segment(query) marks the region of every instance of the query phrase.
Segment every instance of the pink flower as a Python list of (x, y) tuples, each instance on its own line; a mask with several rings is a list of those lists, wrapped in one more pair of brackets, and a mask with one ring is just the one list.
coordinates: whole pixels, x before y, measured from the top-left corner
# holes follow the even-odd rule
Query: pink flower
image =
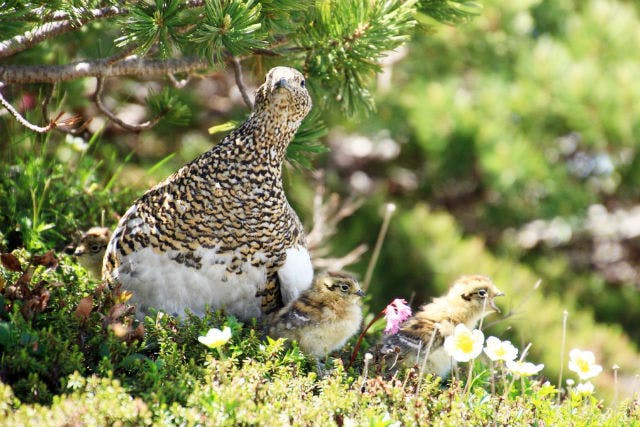
[(383, 311), (385, 319), (387, 323), (384, 332), (391, 335), (397, 333), (401, 324), (412, 314), (411, 308), (407, 304), (406, 300), (402, 299), (394, 299)]

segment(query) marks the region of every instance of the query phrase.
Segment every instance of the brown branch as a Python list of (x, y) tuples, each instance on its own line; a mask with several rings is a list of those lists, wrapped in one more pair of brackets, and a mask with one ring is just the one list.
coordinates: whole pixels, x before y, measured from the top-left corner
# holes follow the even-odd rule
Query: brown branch
[(104, 85), (104, 78), (98, 76), (96, 90), (93, 96), (94, 101), (99, 110), (115, 123), (125, 129), (132, 131), (139, 131), (148, 129), (154, 126), (159, 122), (163, 115), (163, 114), (140, 124), (129, 124), (119, 118), (105, 106), (102, 100), (102, 93)]
[(36, 65), (32, 66), (14, 65), (0, 65), (0, 81), (7, 83), (53, 83), (87, 77), (103, 77), (126, 76), (146, 77), (166, 75), (167, 73), (190, 72), (210, 68), (210, 63), (203, 59), (192, 57), (164, 60), (152, 60), (130, 57), (111, 65), (108, 60), (102, 59), (90, 61), (81, 61), (63, 65)]
[(113, 6), (109, 6), (104, 8), (92, 10), (84, 17), (77, 20), (68, 19), (55, 22), (48, 22), (21, 35), (17, 35), (7, 40), (0, 42), (0, 58), (7, 57), (27, 49), (43, 41), (77, 29), (90, 22), (95, 20), (109, 18), (118, 15), (122, 15), (130, 12), (125, 8), (120, 8)]
[(239, 59), (235, 56), (231, 56), (231, 60), (233, 67), (236, 84), (240, 92), (245, 103), (249, 108), (249, 109), (253, 110), (253, 103), (250, 96), (249, 96), (247, 88), (243, 80), (241, 63)]

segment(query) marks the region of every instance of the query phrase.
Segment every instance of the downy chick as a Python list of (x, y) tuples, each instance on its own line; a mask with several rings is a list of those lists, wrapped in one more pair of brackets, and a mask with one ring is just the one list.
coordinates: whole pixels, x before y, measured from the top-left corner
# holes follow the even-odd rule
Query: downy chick
[(273, 337), (281, 337), (297, 341), (300, 348), (304, 353), (320, 358), (342, 347), (348, 339), (356, 333), (360, 327), (362, 319), (362, 310), (360, 304), (360, 299), (364, 294), (357, 281), (347, 274), (335, 272), (331, 272), (317, 278), (314, 282), (312, 288), (306, 291), (298, 298), (279, 311), (272, 319), (268, 328), (268, 334)]
[(469, 275), (461, 277), (454, 282), (446, 295), (436, 298), (430, 303), (424, 305), (411, 317), (404, 322), (397, 334), (385, 336), (380, 352), (386, 366), (391, 369), (400, 364), (406, 367), (422, 364), (424, 355), (428, 352), (425, 371), (446, 377), (452, 368), (452, 359), (445, 351), (443, 345), (446, 337), (453, 334), (456, 325), (463, 324), (470, 329), (474, 329), (481, 318), (495, 312), (500, 312), (494, 301), (495, 297), (504, 295), (493, 283), (488, 277), (480, 275)]

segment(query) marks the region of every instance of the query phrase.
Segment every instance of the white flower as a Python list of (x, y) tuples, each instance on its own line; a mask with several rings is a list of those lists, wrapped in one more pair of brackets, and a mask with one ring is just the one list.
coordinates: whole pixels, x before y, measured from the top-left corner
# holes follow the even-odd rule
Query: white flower
[(485, 354), (493, 361), (509, 361), (513, 360), (517, 357), (518, 351), (516, 347), (512, 345), (510, 341), (503, 341), (493, 336), (489, 336), (486, 341), (486, 345), (484, 349)]
[(589, 381), (588, 381), (584, 383), (580, 383), (573, 389), (573, 393), (580, 395), (589, 395), (593, 394), (594, 390), (594, 385)]
[(592, 351), (583, 351), (576, 348), (570, 351), (569, 369), (574, 372), (576, 372), (581, 380), (584, 380), (595, 377), (602, 371), (602, 366), (595, 363), (595, 357)]
[(445, 339), (444, 348), (448, 355), (458, 362), (466, 362), (477, 357), (481, 353), (484, 341), (484, 334), (479, 330), (475, 329), (471, 331), (463, 324), (459, 324), (454, 329), (453, 334)]
[(66, 142), (74, 149), (81, 152), (86, 151), (89, 147), (89, 145), (83, 138), (71, 135), (72, 134), (67, 134), (65, 138), (65, 142)]
[(222, 331), (216, 328), (211, 328), (205, 336), (199, 336), (198, 341), (210, 348), (215, 348), (220, 346), (224, 344), (230, 340), (231, 336), (231, 331), (229, 327), (225, 326)]
[(567, 386), (572, 387), (575, 383), (576, 382), (572, 379), (567, 379), (566, 382)]
[(518, 377), (524, 377), (531, 376), (536, 374), (544, 368), (544, 364), (540, 364), (536, 365), (532, 363), (520, 361), (513, 360), (511, 361), (507, 361), (506, 364), (507, 369), (514, 375)]

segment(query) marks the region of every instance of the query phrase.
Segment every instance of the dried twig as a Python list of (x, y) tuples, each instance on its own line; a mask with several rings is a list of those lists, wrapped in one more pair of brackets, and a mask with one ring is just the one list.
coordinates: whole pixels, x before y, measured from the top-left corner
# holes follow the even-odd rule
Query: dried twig
[[(37, 133), (45, 133), (53, 129), (58, 128), (62, 130), (75, 125), (79, 122), (79, 117), (75, 116), (62, 120), (60, 120), (64, 113), (64, 112), (59, 113), (57, 117), (49, 122), (46, 126), (39, 126), (31, 123), (23, 116), (16, 109), (0, 92), (0, 104), (23, 126)], [(0, 83), (0, 90), (5, 84)]]
[(363, 204), (364, 200), (351, 197), (343, 201), (334, 192), (325, 200), (325, 187), (322, 182), (322, 173), (316, 175), (316, 183), (313, 204), (313, 227), (307, 235), (307, 244), (315, 268), (323, 270), (341, 270), (345, 267), (356, 263), (368, 248), (366, 244), (361, 244), (342, 257), (327, 257), (330, 248), (327, 243), (337, 232), (337, 226), (340, 221), (350, 216)]
[(313, 263), (315, 268), (323, 270), (338, 271), (343, 269), (347, 266), (354, 264), (358, 261), (363, 254), (367, 252), (368, 248), (367, 244), (361, 244), (342, 257), (336, 257), (332, 258), (320, 257), (314, 258)]
[(130, 124), (125, 122), (119, 118), (105, 106), (102, 100), (102, 93), (104, 85), (104, 78), (98, 76), (96, 90), (93, 96), (94, 101), (99, 110), (115, 123), (125, 129), (133, 131), (139, 131), (148, 129), (156, 125), (162, 117), (164, 115), (160, 115), (154, 118), (140, 124)]
[(167, 76), (169, 80), (175, 88), (180, 89), (184, 88), (189, 82), (191, 80), (191, 76), (189, 75), (184, 79), (178, 80), (173, 73), (167, 73)]
[(249, 96), (247, 88), (243, 80), (241, 63), (239, 59), (235, 56), (231, 56), (231, 62), (233, 66), (234, 73), (236, 84), (239, 90), (246, 105), (253, 111), (253, 103), (250, 96)]

